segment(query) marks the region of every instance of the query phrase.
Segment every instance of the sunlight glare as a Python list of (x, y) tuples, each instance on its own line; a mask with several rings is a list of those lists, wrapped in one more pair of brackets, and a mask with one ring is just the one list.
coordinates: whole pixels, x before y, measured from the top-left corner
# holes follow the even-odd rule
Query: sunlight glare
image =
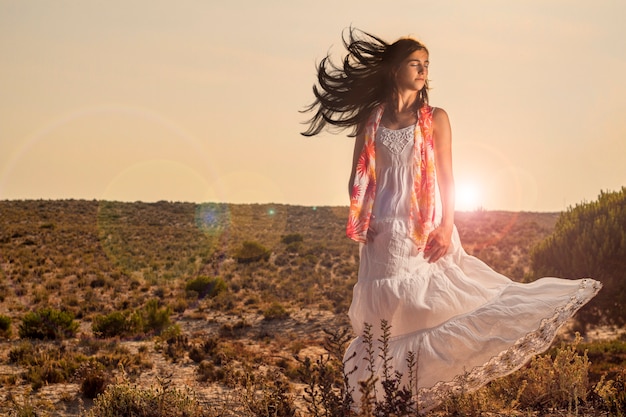
[(456, 185), (456, 191), (455, 196), (456, 202), (456, 210), (461, 211), (470, 211), (479, 209), (481, 206), (481, 197), (479, 188), (475, 184), (467, 183), (461, 183)]

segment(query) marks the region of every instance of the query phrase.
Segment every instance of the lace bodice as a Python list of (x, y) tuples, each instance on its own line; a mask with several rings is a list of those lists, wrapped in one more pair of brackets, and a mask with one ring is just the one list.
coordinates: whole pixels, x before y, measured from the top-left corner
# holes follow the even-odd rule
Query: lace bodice
[(413, 144), (415, 125), (412, 125), (398, 130), (393, 130), (380, 126), (377, 138), (392, 154), (399, 155), (404, 151), (409, 143)]
[(408, 218), (410, 211), (411, 188), (413, 183), (413, 164), (415, 125), (396, 130), (386, 128), (381, 125), (376, 133), (376, 167), (377, 189), (373, 210), (374, 217), (379, 220), (395, 218)]

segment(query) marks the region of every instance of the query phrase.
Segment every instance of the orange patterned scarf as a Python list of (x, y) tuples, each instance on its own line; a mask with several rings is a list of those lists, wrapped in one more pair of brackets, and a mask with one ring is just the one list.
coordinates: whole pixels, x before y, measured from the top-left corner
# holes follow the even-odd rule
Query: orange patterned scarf
[[(432, 117), (434, 109), (430, 106), (426, 105), (419, 110), (418, 121), (415, 131), (413, 160), (414, 174), (414, 183), (411, 198), (410, 221), (411, 237), (416, 243), (421, 251), (424, 247), (428, 236), (434, 227), (435, 209), (435, 194), (436, 178), (434, 152), (432, 133)], [(346, 231), (349, 238), (362, 243), (366, 243), (367, 237), (376, 190), (375, 149), (375, 136), (384, 111), (384, 104), (374, 110), (368, 120), (365, 129), (364, 146), (356, 165), (356, 170), (351, 192), (349, 216)]]

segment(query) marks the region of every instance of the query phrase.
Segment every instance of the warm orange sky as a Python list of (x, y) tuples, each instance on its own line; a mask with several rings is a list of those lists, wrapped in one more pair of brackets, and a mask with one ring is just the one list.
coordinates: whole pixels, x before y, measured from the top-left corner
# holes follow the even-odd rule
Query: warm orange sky
[(0, 0), (0, 199), (63, 198), (158, 201), (222, 201), (238, 203), (266, 202), (311, 205), (345, 205), (353, 142), (343, 134), (308, 138), (299, 136), (304, 118), (297, 111), (310, 102), (316, 64), (328, 51), (338, 56), (342, 30), (351, 24), (391, 41), (410, 34), (422, 40), (430, 48), (431, 105), (446, 108), (452, 121), (454, 170), (459, 191), (459, 210), (476, 208), (557, 212), (584, 200), (594, 200), (601, 190), (615, 190), (626, 184), (626, 83), (622, 80), (626, 71), (626, 2), (617, 1), (397, 1), (392, 8), (379, 1), (154, 1), (40, 1)]

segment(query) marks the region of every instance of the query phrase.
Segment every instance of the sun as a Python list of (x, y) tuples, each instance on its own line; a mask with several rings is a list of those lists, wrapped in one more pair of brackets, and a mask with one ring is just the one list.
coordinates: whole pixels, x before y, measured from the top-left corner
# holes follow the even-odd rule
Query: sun
[(479, 209), (481, 206), (481, 197), (480, 188), (476, 184), (470, 183), (458, 183), (456, 186), (455, 198), (455, 202), (456, 210), (461, 211), (471, 211)]

